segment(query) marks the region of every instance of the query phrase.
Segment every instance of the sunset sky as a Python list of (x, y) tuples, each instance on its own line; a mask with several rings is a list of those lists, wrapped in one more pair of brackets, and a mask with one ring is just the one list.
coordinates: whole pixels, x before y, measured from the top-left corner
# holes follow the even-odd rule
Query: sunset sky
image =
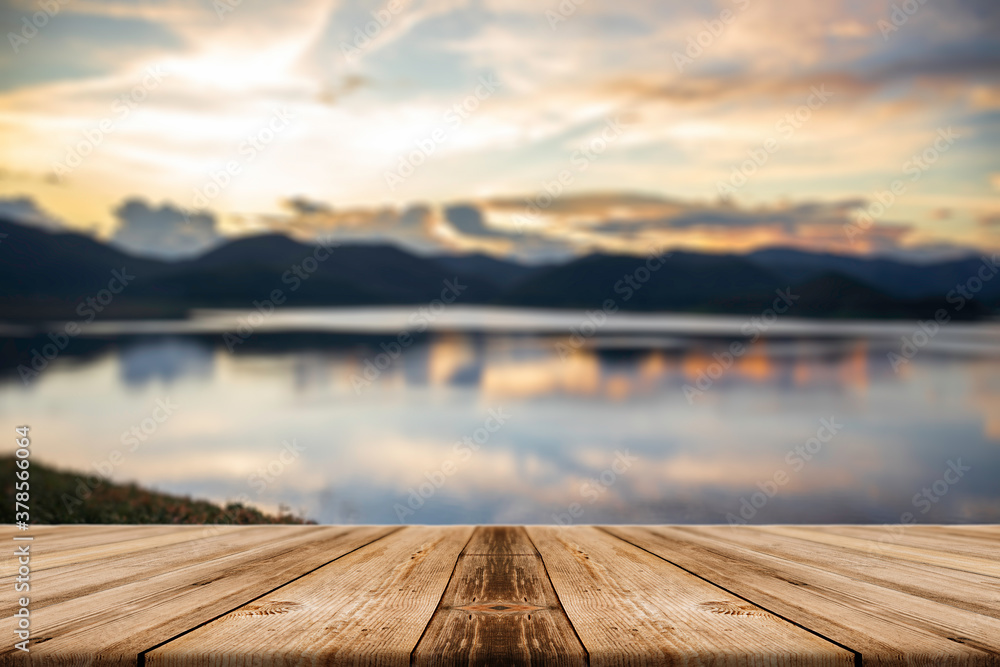
[(216, 0), (109, 1), (5, 0), (0, 12), (5, 37), (0, 61), (0, 212), (37, 224), (86, 230), (134, 250), (181, 254), (205, 247), (222, 236), (280, 229), (304, 238), (394, 239), (418, 250), (482, 250), (532, 259), (604, 249), (634, 252), (665, 246), (740, 252), (763, 246), (784, 245), (844, 252), (920, 255), (1000, 249), (1000, 4), (993, 0), (833, 0), (817, 3), (741, 0), (684, 3), (626, 0), (385, 0), (381, 2)]

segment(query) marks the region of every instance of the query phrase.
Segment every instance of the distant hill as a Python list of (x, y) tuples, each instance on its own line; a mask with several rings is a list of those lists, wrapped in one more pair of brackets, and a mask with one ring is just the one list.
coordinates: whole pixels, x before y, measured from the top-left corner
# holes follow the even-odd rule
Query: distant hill
[[(748, 314), (758, 313), (774, 305), (778, 290), (790, 290), (794, 299), (788, 314), (798, 317), (827, 318), (928, 318), (941, 308), (952, 309), (944, 297), (955, 283), (950, 283), (951, 274), (947, 272), (942, 291), (917, 298), (895, 296), (855, 277), (829, 270), (787, 275), (773, 272), (744, 256), (673, 253), (658, 270), (641, 275), (636, 273), (645, 265), (644, 257), (593, 255), (537, 273), (500, 296), (497, 301), (502, 305), (569, 308), (600, 308), (606, 299), (613, 299), (617, 307), (624, 310)], [(974, 301), (953, 317), (969, 319), (987, 316), (990, 310), (989, 302)], [(648, 275), (646, 282), (639, 281)]]
[(448, 269), (463, 275), (480, 277), (500, 288), (509, 288), (551, 267), (545, 266), (531, 266), (482, 254), (470, 254), (468, 255), (447, 255), (434, 257), (434, 261)]
[[(276, 516), (239, 503), (229, 503), (224, 507), (210, 502), (146, 490), (134, 484), (116, 483), (88, 472), (76, 473), (53, 468), (32, 459), (31, 468), (32, 489), (44, 489), (43, 493), (36, 492), (32, 495), (31, 516), (33, 523), (40, 524), (227, 524), (238, 525), (261, 524), (306, 524), (315, 522), (284, 512)], [(0, 457), (0, 472), (3, 476), (1, 497), (12, 519), (15, 496), (16, 469), (14, 456)]]
[(761, 303), (781, 285), (781, 279), (740, 257), (732, 256), (675, 253), (664, 258), (656, 270), (650, 270), (644, 257), (617, 255), (592, 255), (537, 273), (501, 296), (497, 302), (507, 305), (546, 307), (599, 308), (606, 299), (614, 299), (620, 309), (654, 311), (689, 311), (712, 310), (713, 304), (740, 296)]
[(134, 257), (79, 234), (51, 233), (1, 220), (0, 231), (8, 235), (0, 244), (1, 319), (77, 319), (79, 303), (107, 288), (115, 270), (136, 276), (103, 310), (102, 317), (180, 317), (192, 308), (220, 307), (251, 308), (254, 301), (268, 299), (274, 290), (281, 290), (286, 305), (299, 306), (427, 303), (440, 297), (446, 282), (458, 277), (463, 301), (487, 302), (497, 295), (497, 285), (476, 275), (462, 275), (428, 258), (418, 257), (390, 245), (358, 245), (336, 246), (317, 252), (317, 246), (300, 243), (281, 235), (264, 235), (237, 239), (194, 260), (171, 263)]
[(440, 297), (446, 281), (461, 275), (462, 296), (487, 300), (495, 294), (496, 288), (493, 283), (478, 276), (465, 276), (440, 265), (431, 259), (415, 256), (391, 245), (344, 245), (321, 249), (310, 244), (299, 243), (280, 235), (265, 235), (238, 239), (197, 259), (172, 265), (160, 279), (179, 288), (190, 303), (201, 306), (249, 306), (252, 300), (265, 298), (275, 289), (279, 289), (297, 306), (332, 305), (401, 304), (427, 302)]
[[(859, 317), (879, 319), (888, 318), (931, 318), (938, 309), (944, 308), (951, 312), (952, 308), (942, 295), (909, 300), (896, 298), (861, 281), (849, 276), (832, 272), (826, 272), (795, 285), (794, 292), (799, 299), (794, 310), (797, 316), (823, 318), (855, 318)], [(958, 319), (971, 319), (987, 315), (987, 309), (974, 303), (965, 307), (962, 312), (951, 314)]]
[[(868, 284), (891, 296), (904, 299), (919, 299), (944, 295), (976, 273), (982, 264), (982, 258), (975, 257), (932, 263), (908, 263), (889, 259), (834, 255), (819, 253), (810, 253), (797, 250), (776, 248), (757, 251), (746, 255), (748, 260), (765, 269), (788, 280), (803, 282), (817, 278), (824, 274), (838, 273)], [(986, 303), (1000, 299), (1000, 280), (986, 284), (981, 297)]]
[[(656, 270), (649, 271), (643, 256), (596, 254), (555, 265), (532, 266), (484, 255), (419, 256), (386, 244), (355, 244), (323, 248), (275, 234), (238, 238), (196, 259), (172, 263), (134, 257), (80, 234), (47, 232), (0, 219), (0, 232), (7, 234), (0, 244), (0, 320), (17, 322), (53, 319), (81, 319), (81, 304), (106, 290), (116, 270), (135, 277), (101, 312), (101, 318), (182, 317), (192, 308), (250, 308), (279, 289), (287, 307), (425, 304), (441, 297), (448, 284), (458, 283), (460, 303), (549, 308), (599, 308), (609, 298), (622, 310), (754, 314), (772, 305), (778, 289), (792, 288), (800, 297), (791, 312), (802, 317), (926, 318), (946, 304), (944, 295), (976, 273), (981, 260), (974, 258), (928, 265), (775, 249), (740, 256), (678, 252), (666, 257)], [(959, 315), (966, 317), (988, 316), (1000, 306), (1000, 278)]]
[[(168, 265), (158, 261), (132, 257), (85, 235), (70, 233), (51, 233), (0, 219), (0, 232), (7, 235), (0, 244), (0, 319), (77, 318), (77, 306), (88, 297), (93, 297), (108, 286), (114, 271), (127, 267), (129, 273), (142, 276), (148, 284), (148, 277), (157, 275), (168, 269)], [(158, 303), (154, 295), (146, 292), (143, 300), (131, 299), (127, 293), (109, 308), (108, 313), (127, 311), (136, 316), (151, 316), (164, 314), (181, 315), (183, 311), (178, 304)]]

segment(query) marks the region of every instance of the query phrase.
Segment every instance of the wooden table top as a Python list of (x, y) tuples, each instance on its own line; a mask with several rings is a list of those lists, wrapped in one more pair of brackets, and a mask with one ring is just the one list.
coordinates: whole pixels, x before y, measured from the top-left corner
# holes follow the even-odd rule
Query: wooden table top
[[(4, 558), (0, 665), (45, 664), (81, 667), (107, 665), (616, 665), (1000, 665), (1000, 526), (836, 526), (610, 526), (604, 527), (498, 526), (36, 526), (25, 532), (0, 526), (9, 547)], [(30, 599), (30, 654), (15, 648), (19, 595)], [(15, 549), (30, 545), (30, 592), (15, 593), (18, 565)]]

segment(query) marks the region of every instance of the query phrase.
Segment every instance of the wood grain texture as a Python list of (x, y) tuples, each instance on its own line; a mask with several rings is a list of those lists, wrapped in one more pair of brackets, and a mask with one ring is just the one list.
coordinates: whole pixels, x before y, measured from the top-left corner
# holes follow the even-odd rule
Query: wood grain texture
[[(150, 665), (320, 665), (325, 664), (450, 665), (714, 665), (851, 664), (858, 655), (869, 665), (1000, 665), (1000, 526), (840, 526), (507, 527), (163, 526), (38, 526), (31, 529), (33, 649), (30, 658), (0, 643), (0, 666), (33, 664), (78, 667), (138, 664), (141, 655)], [(0, 634), (13, 638), (15, 538), (25, 534), (9, 526), (0, 526), (0, 538), (9, 541), (0, 582), (10, 593), (0, 598)]]
[(148, 667), (219, 665), (228, 666), (326, 664), (349, 665), (409, 665), (410, 656), (439, 603), (460, 555), (472, 535), (472, 527), (406, 527), (193, 631), (178, 638), (145, 655)]
[(909, 545), (907, 538), (908, 526), (898, 526), (899, 530), (896, 534), (888, 527), (872, 527), (865, 530), (869, 537), (861, 538), (829, 532), (811, 527), (795, 526), (771, 526), (768, 530), (787, 535), (795, 535), (821, 544), (850, 547), (874, 555), (884, 555), (900, 561), (926, 564), (994, 577), (1000, 577), (1000, 561), (957, 551), (953, 552), (941, 551), (939, 547), (931, 548)]
[[(50, 605), (82, 598), (94, 593), (208, 562), (230, 555), (237, 555), (269, 543), (280, 544), (291, 536), (305, 537), (322, 530), (318, 527), (227, 526), (202, 530), (177, 531), (185, 540), (164, 540), (158, 535), (136, 540), (119, 541), (109, 545), (97, 545), (91, 553), (78, 545), (54, 554), (49, 553), (47, 544), (39, 543), (36, 559), (32, 561), (32, 608), (37, 611)], [(94, 553), (101, 553), (104, 558), (94, 558)]]
[[(834, 525), (830, 526), (769, 526), (764, 529), (792, 528), (802, 530), (802, 535), (817, 534), (829, 536), (843, 536), (864, 540), (866, 548), (872, 541), (876, 545), (891, 544), (924, 550), (934, 551), (948, 559), (949, 564), (953, 562), (952, 556), (960, 555), (1000, 563), (1000, 533), (992, 541), (983, 535), (974, 536), (959, 527), (909, 525), (877, 526), (860, 526)], [(877, 545), (867, 551), (882, 551)]]
[(684, 571), (643, 550), (593, 527), (528, 527), (528, 533), (545, 562), (556, 591), (590, 658), (590, 665), (814, 665), (854, 665), (854, 654)]
[[(88, 557), (101, 561), (98, 551), (110, 545), (129, 545), (125, 550), (132, 550), (138, 545), (146, 545), (145, 539), (166, 537), (168, 543), (185, 541), (204, 527), (186, 526), (179, 532), (176, 526), (108, 526), (72, 525), (67, 526), (37, 526), (26, 532), (14, 530), (0, 530), (0, 539), (13, 544), (13, 537), (31, 536), (32, 551), (37, 554), (32, 570), (36, 572), (66, 563), (78, 562)], [(12, 579), (11, 570), (5, 567), (0, 573), (0, 585), (6, 586)], [(12, 552), (2, 556), (5, 565), (12, 556)]]
[(795, 622), (860, 653), (867, 665), (1000, 665), (1000, 623), (995, 619), (800, 563), (790, 559), (756, 551), (733, 543), (733, 536), (744, 529), (740, 527), (606, 527), (607, 532), (618, 536)]
[(45, 543), (45, 553), (56, 553), (77, 546), (87, 546), (141, 539), (156, 535), (198, 530), (204, 528), (200, 526), (134, 525), (90, 525), (81, 524), (57, 526), (47, 525), (32, 526), (29, 531), (21, 531), (11, 526), (0, 526), (0, 540), (9, 541), (16, 536), (33, 536), (34, 540)]
[[(74, 666), (85, 660), (95, 667), (105, 665), (134, 665), (141, 652), (223, 614), (307, 572), (396, 530), (387, 527), (361, 528), (284, 526), (274, 532), (274, 537), (247, 549), (210, 559), (196, 557), (186, 565), (120, 585), (113, 584), (83, 597), (65, 600), (32, 611), (33, 647), (31, 653), (33, 663)], [(0, 646), (0, 665), (25, 664), (24, 655), (6, 643)], [(0, 632), (13, 637), (13, 618), (0, 620)]]
[(930, 524), (917, 526), (920, 530), (935, 531), (940, 531), (957, 534), (962, 534), (979, 539), (989, 539), (995, 541), (1000, 540), (1000, 524), (966, 524), (950, 525)]
[(560, 604), (547, 575), (541, 558), (521, 527), (479, 527), (459, 558), (450, 583), (424, 635), (413, 654), (411, 664), (420, 666), (447, 665), (505, 665), (510, 666), (533, 665), (586, 666), (586, 654)]
[(889, 555), (875, 554), (847, 547), (833, 546), (804, 539), (799, 531), (789, 534), (774, 527), (756, 528), (744, 527), (725, 535), (728, 542), (757, 552), (791, 560), (802, 565), (842, 575), (864, 582), (884, 587), (979, 614), (1000, 618), (1000, 579), (980, 574), (893, 558)]

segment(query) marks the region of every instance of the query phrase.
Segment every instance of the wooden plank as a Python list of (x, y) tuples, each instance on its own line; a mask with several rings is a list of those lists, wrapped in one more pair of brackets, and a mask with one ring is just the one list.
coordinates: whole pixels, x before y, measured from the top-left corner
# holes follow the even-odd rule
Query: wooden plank
[[(900, 560), (931, 565), (994, 577), (1000, 577), (1000, 562), (991, 559), (959, 553), (945, 552), (933, 549), (909, 546), (904, 542), (905, 530), (900, 538), (889, 538), (884, 542), (878, 542), (879, 537), (874, 540), (847, 536), (828, 532), (821, 528), (793, 526), (772, 526), (767, 529), (777, 533), (797, 536), (822, 544), (846, 547), (872, 554), (881, 554)], [(887, 532), (881, 535), (888, 537)]]
[(896, 559), (886, 555), (872, 555), (865, 551), (819, 543), (805, 539), (797, 532), (792, 536), (771, 527), (747, 527), (723, 533), (728, 542), (754, 551), (790, 560), (803, 565), (835, 573), (979, 614), (1000, 618), (1000, 579), (978, 574)]
[(246, 666), (254, 665), (349, 664), (408, 665), (413, 651), (441, 599), (458, 558), (473, 532), (471, 527), (406, 527), (389, 537), (357, 551), (146, 654), (148, 667), (209, 665)]
[(667, 664), (756, 665), (854, 665), (854, 654), (829, 642), (617, 538), (592, 527), (528, 527), (528, 533), (542, 557), (561, 602), (589, 655), (591, 665), (663, 665)]
[(995, 540), (1000, 539), (1000, 524), (928, 524), (923, 528), (945, 530), (951, 532), (962, 533), (977, 537), (991, 539)]
[(1000, 622), (994, 619), (766, 554), (758, 553), (735, 544), (726, 536), (741, 527), (607, 527), (606, 530), (734, 593), (860, 653), (866, 665), (995, 665), (1000, 644)]
[(131, 533), (142, 531), (148, 534), (161, 534), (177, 528), (177, 526), (157, 525), (100, 525), (78, 524), (52, 525), (32, 525), (28, 531), (21, 531), (11, 524), (0, 526), (0, 540), (7, 541), (16, 536), (32, 536), (36, 539), (45, 539), (49, 544), (54, 544), (64, 539), (83, 537), (103, 542), (106, 536), (109, 540), (126, 539), (132, 539)]
[[(278, 531), (284, 538), (206, 561), (202, 559), (182, 567), (95, 592), (82, 598), (66, 600), (32, 612), (33, 658), (59, 664), (92, 659), (91, 665), (134, 665), (140, 653), (242, 605), (289, 581), (397, 530), (391, 527), (363, 527), (357, 528), (288, 526)], [(21, 654), (9, 644), (0, 646), (0, 665), (23, 664)], [(0, 620), (0, 633), (12, 637), (13, 619)]]
[(838, 535), (860, 539), (878, 543), (880, 539), (887, 538), (883, 544), (898, 545), (919, 549), (941, 552), (947, 555), (962, 555), (1000, 563), (1000, 533), (992, 537), (982, 534), (976, 535), (961, 531), (952, 530), (948, 527), (912, 525), (866, 526), (830, 525), (832, 526), (798, 526), (798, 528), (814, 531), (824, 535)]
[[(292, 536), (305, 536), (323, 530), (319, 527), (261, 526), (235, 526), (181, 532), (189, 539), (180, 543), (165, 544), (155, 539), (120, 541), (115, 545), (130, 545), (134, 551), (114, 553), (103, 560), (88, 558), (34, 571), (37, 560), (47, 563), (50, 559), (44, 551), (32, 558), (32, 609), (37, 611), (49, 605), (85, 597), (93, 593), (142, 580), (190, 566), (196, 566), (230, 554), (239, 554), (269, 543), (279, 545)], [(15, 600), (5, 600), (10, 606), (10, 614), (14, 611)], [(0, 606), (1, 613), (8, 614), (7, 610)]]
[(478, 555), (485, 556), (508, 555), (521, 555), (538, 557), (538, 553), (521, 526), (480, 526), (476, 530), (462, 554), (463, 556)]
[[(196, 526), (172, 527), (162, 526), (159, 531), (137, 530), (133, 535), (128, 528), (120, 528), (114, 532), (98, 532), (92, 544), (85, 533), (53, 545), (46, 539), (32, 540), (32, 571), (37, 574), (55, 568), (92, 562), (104, 564), (115, 562), (118, 558), (132, 556), (142, 550), (165, 549), (175, 545), (182, 545), (189, 550), (196, 541), (200, 549), (201, 540), (215, 536), (232, 534), (237, 531), (249, 528), (263, 529), (282, 528), (278, 526), (234, 526), (202, 527)], [(13, 582), (13, 575), (0, 577), (0, 587)]]
[[(417, 548), (391, 547), (400, 534), (361, 548), (393, 528), (347, 529), (312, 526), (33, 526), (32, 583), (33, 659), (44, 664), (82, 665), (131, 664), (146, 649), (172, 663), (260, 664), (256, 641), (272, 646), (274, 634), (286, 639), (287, 620), (313, 622), (312, 641), (321, 646), (320, 629), (337, 644), (333, 652), (310, 648), (274, 659), (274, 664), (368, 662), (442, 664), (578, 664), (587, 658), (573, 632), (579, 628), (594, 664), (668, 664), (678, 659), (700, 664), (756, 664), (776, 655), (774, 664), (821, 663), (830, 656), (789, 652), (754, 625), (741, 631), (759, 633), (757, 644), (719, 624), (728, 616), (769, 617), (765, 631), (792, 628), (823, 643), (823, 636), (864, 654), (866, 664), (1000, 665), (1000, 579), (983, 571), (1000, 564), (1000, 526), (908, 526), (878, 553), (870, 548), (885, 532), (886, 526), (812, 526), (607, 528), (595, 543), (592, 528), (536, 529), (573, 537), (537, 550), (522, 528), (479, 529), (468, 544), (451, 546), (452, 559)], [(222, 622), (251, 634), (244, 658), (163, 652)], [(317, 594), (334, 602), (308, 601), (297, 607), (278, 595), (311, 577)], [(708, 631), (700, 629), (702, 591), (676, 579), (678, 572), (714, 592), (713, 623)], [(12, 635), (10, 596), (2, 599), (0, 634)], [(8, 646), (0, 646), (0, 665), (27, 663)], [(370, 550), (330, 579), (313, 576)], [(548, 582), (546, 547), (564, 561)], [(570, 576), (570, 598), (560, 613), (561, 576)], [(258, 625), (230, 618), (232, 610), (272, 622)], [(407, 594), (433, 580), (440, 594)], [(8, 540), (26, 533), (2, 525), (0, 537)], [(410, 531), (470, 531), (462, 528), (406, 528)], [(361, 549), (336, 562), (337, 554), (351, 551), (345, 539)], [(572, 615), (570, 601), (589, 626)], [(11, 586), (13, 576), (7, 573), (0, 585)], [(530, 611), (512, 606), (519, 599)]]
[[(0, 540), (11, 541), (13, 537), (29, 536), (34, 538), (31, 542), (37, 544), (39, 554), (54, 555), (75, 548), (88, 547), (175, 533), (179, 526), (114, 526), (68, 525), (66, 526), (37, 526), (23, 532), (15, 529), (0, 532)], [(188, 528), (198, 529), (197, 525)]]
[[(930, 524), (916, 523), (909, 527), (916, 533), (945, 533), (965, 536), (971, 539), (1000, 541), (1000, 524)], [(881, 527), (881, 525), (835, 524), (837, 526), (850, 527), (852, 526), (865, 529)]]
[(439, 606), (413, 655), (412, 665), (507, 665), (586, 665), (586, 654), (555, 594), (541, 559), (522, 527), (479, 527), (459, 558), (453, 575)]

